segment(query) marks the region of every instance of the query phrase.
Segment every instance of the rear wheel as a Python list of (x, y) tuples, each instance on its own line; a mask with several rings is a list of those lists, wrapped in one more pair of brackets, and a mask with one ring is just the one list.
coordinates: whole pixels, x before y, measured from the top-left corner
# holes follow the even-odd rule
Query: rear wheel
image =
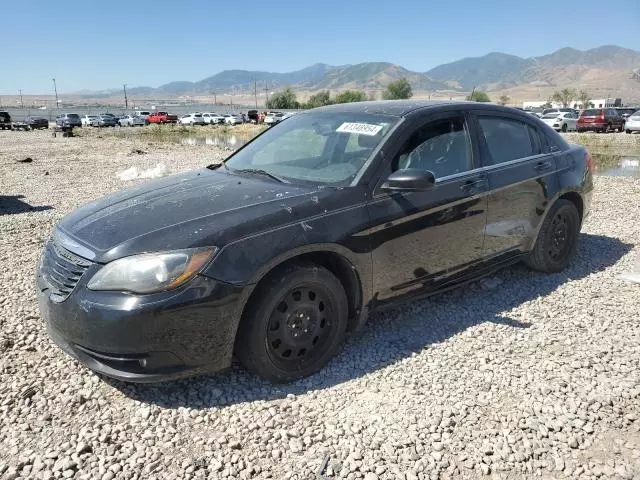
[(269, 380), (276, 382), (287, 382), (308, 376), (323, 368), (334, 355), (344, 340), (347, 325), (348, 307), (346, 294), (340, 282), (331, 272), (320, 266), (307, 262), (289, 264), (273, 272), (259, 285), (244, 314), (236, 337), (235, 352), (238, 358), (246, 368)]
[(627, 129), (626, 132), (627, 134), (631, 134), (632, 133), (631, 130)]
[(568, 128), (566, 123), (562, 125), (561, 131), (564, 133), (566, 133), (568, 129)]
[(572, 202), (561, 198), (552, 206), (541, 227), (534, 247), (527, 257), (526, 262), (532, 269), (548, 273), (558, 272), (566, 268), (576, 253), (580, 226), (580, 220), (578, 210)]

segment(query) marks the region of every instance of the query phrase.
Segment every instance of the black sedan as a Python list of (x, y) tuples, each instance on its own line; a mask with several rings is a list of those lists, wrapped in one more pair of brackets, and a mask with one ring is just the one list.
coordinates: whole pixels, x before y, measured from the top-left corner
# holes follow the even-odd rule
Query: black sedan
[(49, 127), (49, 122), (46, 118), (30, 116), (26, 118), (25, 123), (32, 129), (48, 129)]
[(592, 160), (584, 148), (569, 144), (539, 119), (515, 109), (479, 103), (398, 101), (353, 103), (324, 107), (299, 114), (261, 134), (221, 164), (151, 182), (109, 196), (78, 209), (60, 221), (45, 248), (36, 278), (41, 312), (53, 340), (67, 352), (97, 372), (123, 380), (147, 382), (176, 378), (228, 367), (234, 354), (249, 369), (273, 381), (290, 381), (319, 371), (334, 355), (348, 332), (363, 327), (369, 312), (450, 288), (521, 260), (543, 273), (564, 270), (575, 254), (581, 225), (590, 208), (592, 192)]

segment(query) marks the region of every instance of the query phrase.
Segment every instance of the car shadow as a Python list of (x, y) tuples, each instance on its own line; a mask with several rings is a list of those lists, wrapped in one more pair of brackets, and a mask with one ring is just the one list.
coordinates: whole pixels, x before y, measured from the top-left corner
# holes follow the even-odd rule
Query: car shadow
[[(581, 246), (571, 266), (561, 273), (545, 274), (532, 271), (522, 264), (501, 270), (487, 281), (480, 280), (459, 288), (380, 313), (372, 314), (363, 332), (351, 336), (347, 341), (342, 352), (317, 374), (290, 384), (274, 385), (246, 371), (236, 364), (222, 372), (173, 382), (156, 384), (132, 384), (104, 378), (110, 384), (132, 399), (166, 408), (188, 407), (200, 409), (258, 400), (270, 400), (327, 388), (384, 368), (476, 325), (488, 322), (499, 324), (508, 328), (530, 328), (531, 323), (508, 317), (504, 313), (526, 302), (548, 294), (567, 282), (580, 279), (612, 266), (633, 248), (617, 239), (599, 235), (581, 234)], [(509, 294), (504, 293), (505, 288), (509, 288)], [(597, 257), (588, 253), (598, 252)]]
[(53, 207), (48, 205), (42, 206), (33, 206), (23, 201), (24, 196), (20, 195), (10, 196), (0, 195), (0, 215), (9, 215), (22, 213), (43, 211), (53, 209)]

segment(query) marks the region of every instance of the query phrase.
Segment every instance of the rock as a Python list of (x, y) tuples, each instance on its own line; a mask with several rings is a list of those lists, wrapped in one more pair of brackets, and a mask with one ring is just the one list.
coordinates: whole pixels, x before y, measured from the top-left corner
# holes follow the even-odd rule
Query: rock
[(303, 443), (299, 438), (294, 438), (289, 441), (289, 447), (292, 452), (295, 453), (301, 452), (304, 448)]

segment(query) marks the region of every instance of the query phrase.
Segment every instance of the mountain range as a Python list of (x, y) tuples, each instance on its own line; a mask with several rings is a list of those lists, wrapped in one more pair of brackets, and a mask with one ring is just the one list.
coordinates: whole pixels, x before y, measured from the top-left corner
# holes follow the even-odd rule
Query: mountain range
[[(505, 91), (550, 88), (561, 88), (569, 86), (597, 91), (633, 91), (637, 92), (640, 88), (640, 52), (612, 45), (607, 45), (584, 51), (566, 47), (544, 56), (526, 58), (495, 52), (479, 57), (471, 57), (440, 65), (425, 72), (411, 71), (401, 66), (385, 62), (369, 62), (350, 65), (334, 66), (318, 63), (296, 71), (283, 73), (243, 70), (226, 70), (198, 81), (175, 81), (156, 87), (137, 87), (127, 89), (130, 95), (151, 96), (209, 95), (213, 93), (244, 93), (253, 92), (255, 82), (259, 91), (273, 90), (287, 86), (308, 92), (326, 89), (346, 89), (353, 88), (371, 91), (382, 89), (389, 83), (400, 78), (407, 78), (415, 91), (442, 92), (465, 92), (475, 87), (489, 91)], [(80, 92), (86, 96), (98, 94), (107, 95), (120, 91), (116, 89), (102, 92)]]

